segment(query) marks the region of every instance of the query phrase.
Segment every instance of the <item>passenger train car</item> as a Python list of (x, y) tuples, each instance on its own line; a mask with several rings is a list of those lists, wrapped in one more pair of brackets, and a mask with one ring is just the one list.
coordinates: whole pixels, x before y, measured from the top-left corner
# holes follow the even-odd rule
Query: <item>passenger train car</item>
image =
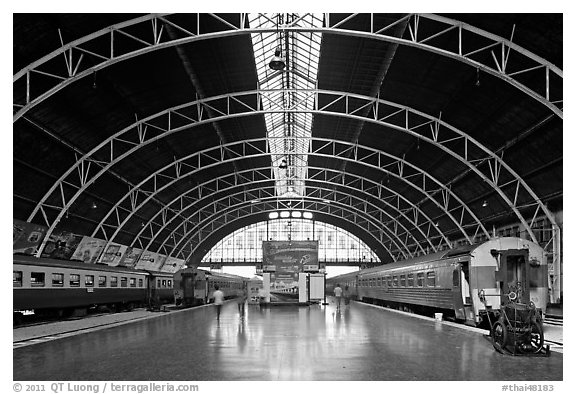
[(234, 298), (241, 295), (243, 288), (247, 286), (248, 278), (230, 274), (220, 273), (189, 267), (177, 271), (174, 275), (174, 298), (177, 305), (191, 306), (209, 303), (212, 294), (215, 290), (215, 286), (218, 285), (219, 289), (223, 291), (225, 299)]
[(14, 255), (13, 260), (13, 308), (15, 324), (19, 321), (25, 312), (32, 311), (38, 316), (64, 316), (77, 309), (98, 306), (105, 306), (112, 310), (132, 309), (134, 306), (166, 303), (173, 300), (172, 287), (172, 274), (139, 270), (126, 267), (116, 267), (100, 264), (88, 264), (83, 262), (41, 258), (24, 255)]
[(351, 297), (364, 301), (421, 313), (432, 312), (441, 312), (469, 325), (479, 325), (484, 321), (494, 321), (503, 305), (512, 299), (525, 304), (533, 303), (538, 310), (545, 314), (548, 290), (547, 281), (547, 264), (544, 250), (536, 243), (519, 238), (506, 237), (493, 239), (483, 243), (431, 254), (338, 276), (327, 279), (327, 294), (331, 294), (337, 282), (343, 287), (348, 284)]

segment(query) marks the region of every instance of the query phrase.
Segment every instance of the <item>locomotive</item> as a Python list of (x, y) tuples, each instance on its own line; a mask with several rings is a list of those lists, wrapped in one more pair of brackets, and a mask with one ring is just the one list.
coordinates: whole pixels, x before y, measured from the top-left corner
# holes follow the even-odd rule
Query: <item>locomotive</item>
[(41, 258), (25, 255), (13, 255), (13, 315), (16, 325), (27, 311), (33, 311), (35, 316), (54, 316), (63, 317), (75, 311), (97, 306), (104, 306), (112, 311), (128, 310), (141, 305), (156, 305), (173, 301), (172, 285), (173, 281), (171, 273), (140, 270), (127, 267), (98, 264), (88, 264), (83, 262)]
[(217, 273), (196, 268), (188, 267), (177, 271), (174, 275), (174, 297), (176, 305), (191, 306), (199, 305), (208, 303), (216, 285), (224, 294), (225, 299), (235, 298), (242, 294), (243, 288), (247, 286), (249, 279), (244, 277), (230, 274), (221, 273)]
[(546, 310), (548, 292), (547, 279), (547, 265), (545, 251), (538, 244), (521, 238), (511, 237), (503, 237), (489, 240), (483, 243), (456, 248), (346, 274), (327, 279), (327, 293), (331, 293), (337, 282), (342, 287), (348, 285), (351, 298), (417, 313), (442, 313), (449, 318), (474, 326), (487, 326), (491, 329), (494, 322), (498, 321), (503, 312), (503, 306), (514, 300), (517, 304), (529, 305), (535, 309), (540, 321)]

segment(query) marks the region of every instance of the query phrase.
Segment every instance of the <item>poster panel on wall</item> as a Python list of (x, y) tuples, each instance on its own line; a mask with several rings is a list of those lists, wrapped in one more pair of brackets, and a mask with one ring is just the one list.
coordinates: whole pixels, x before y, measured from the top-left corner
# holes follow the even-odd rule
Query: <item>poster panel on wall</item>
[(106, 243), (106, 241), (100, 239), (84, 236), (81, 242), (77, 246), (76, 250), (72, 256), (71, 260), (77, 260), (93, 264), (97, 261)]
[(263, 241), (263, 272), (271, 272), (271, 291), (278, 290), (293, 289), (298, 287), (298, 273), (308, 271), (318, 271), (318, 241)]
[(124, 255), (120, 261), (119, 266), (134, 267), (137, 263), (142, 253), (142, 249), (138, 248), (134, 248), (128, 247)]
[(26, 254), (31, 255), (36, 253), (47, 231), (47, 227), (23, 221), (17, 219), (13, 219), (13, 253)]
[(67, 260), (71, 260), (73, 255), (82, 239), (83, 239), (83, 235), (75, 234), (67, 231), (56, 229), (49, 237), (42, 252), (41, 257)]
[(179, 270), (184, 266), (185, 262), (185, 260), (172, 257), (168, 257), (165, 262), (164, 264), (160, 269), (161, 273), (162, 272), (174, 273)]
[(144, 251), (140, 257), (140, 258), (135, 267), (136, 269), (149, 270), (156, 270), (154, 267), (158, 265), (159, 256), (157, 253), (148, 251)]
[(108, 246), (100, 258), (100, 262), (107, 265), (112, 266), (118, 266), (123, 258), (128, 249), (128, 246), (113, 243)]

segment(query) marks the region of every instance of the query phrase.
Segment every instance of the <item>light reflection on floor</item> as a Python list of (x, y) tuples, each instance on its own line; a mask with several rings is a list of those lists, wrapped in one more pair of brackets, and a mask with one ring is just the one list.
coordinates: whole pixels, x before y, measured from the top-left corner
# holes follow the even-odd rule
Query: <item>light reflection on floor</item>
[(256, 305), (247, 307), (244, 318), (240, 318), (235, 302), (223, 306), (221, 319), (217, 321), (214, 308), (209, 306), (136, 323), (14, 350), (14, 380), (286, 380), (562, 380), (562, 355), (557, 353), (548, 358), (510, 358), (494, 351), (490, 342), (481, 335), (431, 321), (426, 321), (355, 303), (338, 311), (333, 304), (327, 306), (315, 305), (309, 307), (285, 306), (262, 308)]

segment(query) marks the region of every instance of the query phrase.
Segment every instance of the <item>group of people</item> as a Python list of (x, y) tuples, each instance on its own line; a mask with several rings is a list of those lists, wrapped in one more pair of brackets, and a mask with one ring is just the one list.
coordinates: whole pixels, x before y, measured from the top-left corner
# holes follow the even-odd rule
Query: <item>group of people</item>
[[(215, 290), (213, 294), (214, 304), (216, 307), (217, 315), (217, 319), (220, 320), (220, 314), (222, 306), (224, 302), (224, 293), (220, 290), (218, 285), (215, 285)], [(248, 290), (246, 284), (244, 284), (241, 294), (237, 298), (239, 315), (243, 318), (245, 313), (245, 306), (248, 296)]]
[(339, 310), (341, 306), (341, 302), (343, 297), (346, 305), (350, 304), (349, 303), (350, 298), (349, 289), (348, 285), (345, 285), (344, 290), (340, 287), (340, 284), (336, 284), (335, 288), (334, 289), (334, 293), (336, 300), (337, 310)]

